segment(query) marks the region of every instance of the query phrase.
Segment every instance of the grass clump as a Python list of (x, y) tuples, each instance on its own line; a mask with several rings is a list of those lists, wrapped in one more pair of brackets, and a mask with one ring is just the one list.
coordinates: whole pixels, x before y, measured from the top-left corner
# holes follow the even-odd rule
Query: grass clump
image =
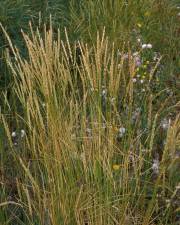
[[(7, 34), (3, 28), (14, 55), (13, 59), (6, 53), (7, 63), (12, 73), (14, 86), (13, 91), (18, 107), (13, 118), (9, 119), (8, 115), (1, 114), (2, 133), (6, 138), (6, 142), (1, 145), (1, 178), (1, 220), (3, 224), (81, 224), (139, 224), (143, 225), (158, 224), (175, 224), (178, 219), (179, 208), (177, 199), (179, 191), (178, 177), (176, 173), (179, 161), (179, 117), (177, 109), (178, 103), (172, 105), (170, 100), (174, 97), (165, 90), (154, 91), (153, 85), (156, 81), (156, 73), (162, 59), (154, 60), (151, 48), (143, 49), (139, 46), (134, 54), (131, 50), (131, 46), (126, 44), (119, 50), (107, 39), (105, 28), (101, 35), (97, 34), (96, 42), (92, 46), (81, 41), (71, 44), (65, 29), (66, 40), (62, 41), (60, 33), (54, 38), (52, 24), (48, 30), (45, 27), (43, 36), (31, 28), (31, 36), (22, 32), (29, 57), (24, 58), (12, 44)], [(164, 99), (161, 103), (156, 101), (157, 97)], [(7, 101), (7, 107), (11, 108)], [(143, 57), (147, 60), (141, 61)]]
[(180, 185), (179, 174), (180, 137), (179, 133), (180, 123), (179, 116), (179, 51), (179, 8), (176, 1), (161, 0), (151, 1), (111, 1), (107, 0), (83, 1), (46, 0), (42, 1), (13, 1), (5, 0), (0, 8), (1, 31), (2, 43), (0, 42), (1, 52), (0, 107), (0, 224), (7, 225), (76, 225), (107, 225), (176, 225), (180, 223), (179, 200)]

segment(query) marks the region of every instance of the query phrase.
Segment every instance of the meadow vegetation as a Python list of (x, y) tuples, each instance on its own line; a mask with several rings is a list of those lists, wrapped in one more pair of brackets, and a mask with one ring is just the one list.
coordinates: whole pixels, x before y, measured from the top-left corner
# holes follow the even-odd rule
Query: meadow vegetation
[(180, 99), (179, 88), (180, 60), (179, 56), (180, 44), (180, 4), (172, 0), (128, 0), (93, 0), (87, 1), (65, 0), (18, 0), (3, 0), (0, 6), (0, 69), (0, 217), (0, 225), (140, 225), (178, 225), (180, 221), (180, 117)]

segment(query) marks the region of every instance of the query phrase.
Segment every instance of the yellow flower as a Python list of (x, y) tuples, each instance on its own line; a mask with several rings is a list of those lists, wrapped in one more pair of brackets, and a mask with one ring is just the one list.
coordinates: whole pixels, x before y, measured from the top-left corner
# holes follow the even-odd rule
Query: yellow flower
[(120, 165), (118, 164), (114, 164), (113, 166), (113, 170), (117, 170), (116, 171), (120, 169)]
[(147, 61), (146, 60), (146, 64), (149, 64), (151, 62)]
[(137, 25), (140, 29), (142, 26), (142, 24), (141, 23), (137, 23)]
[(146, 69), (147, 67), (147, 65), (145, 65), (142, 67)]

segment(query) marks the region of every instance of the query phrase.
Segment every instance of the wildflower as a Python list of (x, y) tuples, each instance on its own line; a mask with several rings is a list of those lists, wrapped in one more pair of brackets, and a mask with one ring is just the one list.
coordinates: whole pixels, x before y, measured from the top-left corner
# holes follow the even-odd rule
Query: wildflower
[(147, 48), (150, 49), (152, 48), (152, 44), (147, 44)]
[(105, 96), (106, 94), (106, 90), (102, 90), (102, 95)]
[(118, 64), (118, 69), (120, 69), (124, 66), (122, 64)]
[(122, 128), (119, 128), (119, 132), (118, 136), (121, 137), (123, 137), (124, 133), (125, 135), (126, 129), (124, 127), (120, 127)]
[(154, 159), (153, 162), (152, 169), (154, 174), (158, 174), (159, 172), (159, 160), (158, 159)]
[(21, 133), (21, 137), (22, 139), (25, 135), (25, 132), (22, 128)]
[(151, 49), (152, 48), (152, 44), (143, 44), (142, 47), (142, 49)]
[(137, 79), (135, 78), (132, 79), (133, 83), (136, 83)]
[(145, 92), (145, 89), (143, 87), (142, 92)]
[(133, 55), (134, 56), (138, 56), (139, 53), (138, 52), (134, 52)]
[(137, 67), (141, 66), (141, 61), (136, 61), (136, 65)]
[(176, 15), (179, 17), (180, 17), (180, 12)]
[(141, 25), (143, 24), (139, 23), (136, 25), (140, 28), (143, 26)]
[(143, 44), (142, 46), (142, 50), (143, 49), (147, 48), (147, 44)]
[(157, 56), (154, 56), (153, 59), (155, 62), (157, 60)]
[(107, 95), (107, 90), (105, 89), (103, 89), (101, 94), (103, 102), (106, 101)]
[(143, 84), (144, 82), (143, 78), (142, 80), (141, 78), (140, 83)]
[(139, 56), (136, 56), (135, 59), (135, 63), (137, 67), (141, 66), (141, 60)]
[(137, 40), (138, 43), (141, 43), (141, 39), (139, 37)]
[(167, 118), (164, 118), (161, 122), (161, 124), (160, 124), (163, 129), (166, 130), (169, 128), (171, 122), (170, 118), (168, 121)]
[(114, 164), (113, 166), (113, 170), (117, 171), (118, 170), (120, 169), (120, 165), (118, 164)]
[(16, 132), (14, 130), (11, 135), (12, 137), (16, 137)]
[(140, 74), (137, 74), (138, 79), (140, 76)]

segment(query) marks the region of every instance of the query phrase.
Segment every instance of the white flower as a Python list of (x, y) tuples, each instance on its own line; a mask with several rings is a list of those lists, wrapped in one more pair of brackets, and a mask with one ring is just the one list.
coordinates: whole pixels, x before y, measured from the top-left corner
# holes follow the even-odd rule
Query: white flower
[(157, 56), (154, 56), (153, 59), (155, 62), (157, 60)]
[(139, 60), (140, 61), (136, 61), (136, 66), (139, 67), (141, 66), (141, 61)]
[(140, 54), (138, 52), (134, 52), (133, 55), (134, 56), (138, 56)]
[(180, 12), (176, 15), (179, 16), (180, 16)]
[(124, 127), (120, 127), (122, 128), (119, 128), (119, 132), (124, 134), (126, 130)]
[(106, 90), (102, 90), (102, 95), (105, 96), (106, 94)]
[(124, 127), (120, 127), (119, 130), (119, 135), (118, 133), (119, 137), (123, 137), (124, 133), (125, 135), (126, 129)]
[(150, 49), (152, 48), (152, 44), (143, 44), (142, 47), (142, 49), (147, 49), (145, 48)]
[(137, 56), (139, 55), (135, 56), (135, 63), (137, 67), (141, 66), (141, 60), (139, 56)]
[(12, 137), (16, 137), (16, 132), (14, 130), (11, 135)]
[(120, 69), (124, 66), (122, 64), (118, 64), (118, 69)]
[(132, 79), (133, 83), (136, 83), (137, 79), (135, 78)]
[(152, 44), (147, 44), (147, 48), (150, 49), (152, 48)]
[(143, 49), (147, 48), (147, 44), (143, 44), (142, 46), (142, 50)]
[(137, 78), (138, 78), (142, 75), (139, 74), (137, 74)]
[(144, 81), (142, 78), (140, 81), (141, 84), (145, 82)]
[(170, 118), (168, 121), (167, 118), (164, 118), (161, 122), (161, 127), (165, 130), (167, 130), (169, 127), (171, 122)]
[(22, 129), (21, 132), (21, 137), (22, 139), (25, 135), (25, 130)]
[(137, 42), (140, 43), (141, 41), (140, 37), (139, 39), (138, 37)]

